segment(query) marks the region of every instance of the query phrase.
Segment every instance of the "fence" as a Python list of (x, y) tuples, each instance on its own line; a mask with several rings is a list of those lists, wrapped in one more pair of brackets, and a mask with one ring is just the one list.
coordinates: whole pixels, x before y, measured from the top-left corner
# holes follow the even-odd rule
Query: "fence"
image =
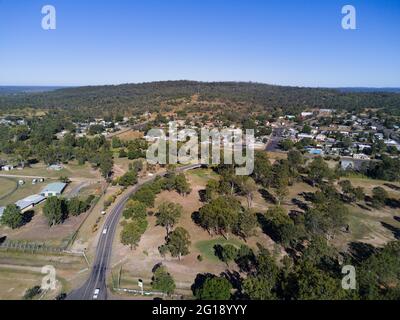
[(9, 240), (7, 239), (2, 242), (0, 242), (0, 250), (11, 251), (17, 251), (33, 253), (41, 252), (44, 253), (61, 253), (65, 250), (62, 247), (50, 246), (45, 243), (38, 243), (26, 241), (16, 240)]

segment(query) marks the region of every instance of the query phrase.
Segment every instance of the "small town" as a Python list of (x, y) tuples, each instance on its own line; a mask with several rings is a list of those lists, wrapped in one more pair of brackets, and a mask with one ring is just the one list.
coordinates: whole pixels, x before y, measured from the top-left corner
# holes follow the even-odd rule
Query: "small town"
[(26, 309), (9, 304), (14, 316), (21, 310), (55, 315), (66, 309), (76, 315), (77, 309), (58, 306), (80, 302), (92, 318), (106, 311), (135, 313), (154, 318), (169, 316), (173, 318), (218, 317), (252, 319), (265, 312), (277, 311), (280, 316), (295, 315), (344, 317), (346, 305), (360, 318), (363, 312), (383, 314), (400, 300), (400, 68), (398, 35), (400, 28), (400, 2), (388, 0), (366, 0), (345, 4), (338, 0), (324, 1), (218, 1), (64, 1), (44, 4), (37, 0), (20, 2), (2, 0), (0, 10), (0, 302), (30, 303)]

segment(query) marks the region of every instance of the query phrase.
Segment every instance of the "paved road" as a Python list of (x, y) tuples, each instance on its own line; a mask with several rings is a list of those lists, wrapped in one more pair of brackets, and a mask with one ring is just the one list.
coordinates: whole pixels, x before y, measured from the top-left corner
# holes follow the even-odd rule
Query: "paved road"
[(266, 147), (266, 151), (271, 152), (281, 151), (279, 145), (281, 141), (283, 138), (282, 136), (284, 129), (279, 127), (274, 129), (270, 139), (269, 140)]
[(84, 188), (90, 185), (90, 182), (80, 182), (79, 184), (72, 188), (72, 190), (70, 190), (66, 196), (69, 199), (73, 198), (78, 196), (80, 191)]
[[(107, 300), (107, 290), (106, 279), (110, 261), (113, 241), (115, 237), (116, 228), (119, 222), (125, 205), (129, 198), (133, 194), (144, 184), (153, 180), (158, 176), (155, 176), (139, 182), (136, 186), (129, 188), (113, 208), (108, 215), (105, 223), (103, 229), (100, 230), (101, 234), (96, 249), (96, 254), (91, 272), (88, 279), (83, 286), (76, 290), (71, 292), (67, 297), (67, 300), (93, 300), (94, 291), (99, 288), (98, 300)], [(200, 165), (189, 165), (177, 169), (177, 171), (186, 171), (200, 167)], [(103, 230), (107, 229), (107, 233), (103, 234)]]

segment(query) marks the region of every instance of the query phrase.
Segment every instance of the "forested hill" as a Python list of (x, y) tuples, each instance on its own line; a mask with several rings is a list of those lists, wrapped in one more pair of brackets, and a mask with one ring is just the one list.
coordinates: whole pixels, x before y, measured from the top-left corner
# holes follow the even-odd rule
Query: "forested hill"
[(209, 83), (190, 81), (166, 81), (137, 84), (127, 84), (112, 86), (95, 86), (68, 88), (61, 89), (49, 92), (35, 93), (25, 93), (9, 96), (0, 96), (0, 108), (2, 112), (10, 109), (31, 107), (43, 109), (56, 108), (84, 112), (96, 113), (121, 111), (140, 112), (147, 110), (154, 111), (164, 104), (172, 104), (179, 99), (190, 99), (196, 95), (196, 101), (213, 102), (217, 101), (232, 106), (239, 104), (246, 106), (250, 109), (254, 108), (267, 110), (280, 108), (287, 112), (297, 112), (306, 108), (342, 108), (350, 110), (358, 110), (362, 108), (383, 108), (396, 112), (400, 111), (400, 94), (387, 92), (345, 92), (333, 89), (312, 88), (277, 86), (255, 83), (231, 82), (221, 82)]

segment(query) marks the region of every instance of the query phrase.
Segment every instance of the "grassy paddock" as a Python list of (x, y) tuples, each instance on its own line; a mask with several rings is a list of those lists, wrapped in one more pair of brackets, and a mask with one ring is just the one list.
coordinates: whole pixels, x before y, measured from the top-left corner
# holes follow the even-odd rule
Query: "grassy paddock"
[(17, 180), (15, 179), (10, 178), (0, 177), (0, 200), (7, 197), (8, 196), (17, 190), (18, 186), (17, 184)]
[(195, 247), (200, 251), (202, 256), (207, 259), (211, 261), (219, 261), (218, 257), (215, 254), (214, 246), (218, 245), (222, 245), (223, 246), (229, 244), (230, 244), (238, 248), (245, 243), (243, 243), (243, 242), (235, 239), (231, 239), (227, 240), (224, 238), (219, 238), (217, 239), (207, 240), (196, 242)]

